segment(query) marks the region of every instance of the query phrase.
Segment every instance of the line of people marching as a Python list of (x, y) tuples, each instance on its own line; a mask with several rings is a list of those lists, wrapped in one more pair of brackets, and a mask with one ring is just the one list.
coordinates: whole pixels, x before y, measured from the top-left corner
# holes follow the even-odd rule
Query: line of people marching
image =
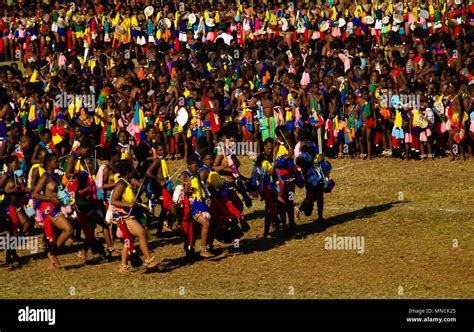
[[(240, 162), (234, 153), (239, 134), (229, 131), (220, 136), (221, 144), (217, 148), (204, 139), (200, 139), (186, 161), (186, 169), (179, 168), (171, 175), (164, 146), (156, 140), (156, 128), (152, 126), (146, 129), (147, 138), (133, 150), (124, 139), (128, 133), (123, 132), (116, 146), (102, 151), (100, 165), (96, 158), (97, 152), (88, 138), (78, 137), (73, 143), (71, 152), (60, 157), (50, 149), (51, 133), (47, 128), (43, 130), (30, 158), (26, 152), (30, 150), (31, 138), (20, 135), (21, 126), (12, 125), (11, 132), (12, 138), (19, 137), (15, 150), (4, 159), (5, 169), (0, 179), (1, 206), (12, 236), (34, 234), (34, 223), (42, 227), (50, 269), (62, 268), (58, 257), (67, 240), (75, 235), (75, 228), (84, 235), (82, 248), (78, 255), (85, 263), (88, 251), (110, 259), (121, 256), (120, 273), (129, 271), (130, 266), (137, 267), (143, 265), (134, 243), (136, 238), (148, 269), (160, 264), (147, 245), (149, 217), (154, 215), (154, 206), (159, 204), (158, 235), (175, 222), (179, 223), (183, 233), (185, 253), (190, 258), (197, 257), (194, 250), (196, 239), (200, 231), (201, 250), (199, 255), (204, 258), (214, 257), (213, 244), (215, 238), (224, 243), (237, 242), (250, 228), (243, 214), (244, 206), (252, 207), (252, 198), (260, 198), (265, 202), (264, 238), (271, 237), (270, 232), (285, 229), (292, 232), (296, 226), (295, 219), (301, 212), (311, 216), (314, 202), (318, 204), (318, 220), (323, 221), (323, 191), (330, 192), (335, 182), (328, 177), (332, 166), (319, 152), (311, 125), (303, 125), (295, 134), (284, 125), (275, 128), (275, 138), (265, 138), (263, 152), (257, 156), (250, 179), (239, 172)], [(295, 209), (295, 186), (306, 189), (306, 197), (300, 206)], [(7, 263), (17, 266), (20, 261), (14, 249), (8, 249)], [(114, 246), (116, 239), (124, 242), (121, 255)], [(69, 131), (67, 122), (59, 121), (58, 127), (63, 131)], [(103, 241), (96, 236), (96, 226), (102, 227)], [(148, 156), (135, 157), (144, 151)]]

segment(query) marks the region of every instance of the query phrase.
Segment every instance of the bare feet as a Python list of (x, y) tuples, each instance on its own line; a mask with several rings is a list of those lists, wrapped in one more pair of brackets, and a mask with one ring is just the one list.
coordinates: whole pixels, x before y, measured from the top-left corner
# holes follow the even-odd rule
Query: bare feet
[(157, 266), (159, 263), (153, 255), (152, 257), (149, 257), (151, 258), (145, 260), (146, 265), (149, 269)]
[(48, 268), (52, 270), (57, 270), (61, 269), (61, 266), (59, 261), (57, 257), (49, 253), (48, 254)]
[(84, 249), (82, 249), (77, 255), (78, 259), (79, 257), (82, 263), (86, 263), (87, 259), (86, 253)]
[(173, 232), (173, 231), (169, 226), (168, 222), (165, 221), (163, 224), (163, 227), (162, 232)]
[(120, 257), (122, 255), (113, 247), (109, 248), (108, 249), (109, 253), (112, 258)]
[(213, 256), (215, 255), (210, 252), (206, 250), (202, 251), (201, 250), (200, 256), (204, 258), (210, 258), (215, 257)]
[(124, 265), (122, 264), (119, 270), (119, 273), (126, 274), (130, 273), (130, 268), (129, 270), (130, 266), (128, 265)]

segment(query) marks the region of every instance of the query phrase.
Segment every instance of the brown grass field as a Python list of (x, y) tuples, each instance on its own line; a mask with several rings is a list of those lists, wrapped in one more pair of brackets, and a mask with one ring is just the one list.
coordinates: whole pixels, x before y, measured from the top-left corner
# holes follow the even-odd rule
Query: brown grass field
[[(434, 161), (397, 161), (377, 159), (372, 161), (346, 160), (333, 160), (333, 177), (337, 184), (333, 192), (325, 196), (326, 204), (325, 216), (328, 220), (326, 225), (314, 223), (315, 216), (298, 221), (298, 234), (291, 238), (281, 235), (267, 242), (260, 238), (263, 231), (263, 203), (254, 200), (254, 206), (245, 212), (252, 229), (241, 239), (241, 248), (215, 243), (220, 255), (209, 261), (199, 261), (189, 264), (185, 261), (181, 237), (177, 234), (164, 238), (152, 238), (151, 243), (155, 256), (162, 262), (160, 271), (149, 273), (143, 267), (127, 276), (118, 273), (120, 263), (96, 260), (92, 256), (86, 265), (80, 265), (76, 252), (60, 256), (61, 262), (67, 269), (57, 272), (48, 271), (46, 259), (33, 257), (26, 251), (19, 252), (28, 262), (19, 269), (0, 268), (0, 276), (3, 285), (0, 298), (7, 299), (194, 299), (224, 299), (301, 298), (324, 299), (423, 298), (474, 298), (474, 214), (473, 207), (474, 185), (474, 160), (451, 162), (447, 158)], [(364, 236), (366, 249), (363, 254), (348, 250), (326, 250), (324, 238), (335, 234), (342, 236)], [(249, 160), (243, 160), (244, 174), (249, 176), (251, 165)], [(301, 202), (304, 194), (300, 189), (296, 196), (297, 203)], [(170, 163), (171, 173), (176, 163)]]

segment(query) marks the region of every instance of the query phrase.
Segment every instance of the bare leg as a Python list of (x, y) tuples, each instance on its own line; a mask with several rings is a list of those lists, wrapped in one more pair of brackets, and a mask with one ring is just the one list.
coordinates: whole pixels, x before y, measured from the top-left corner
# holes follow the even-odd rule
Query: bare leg
[(322, 221), (324, 220), (323, 216), (324, 200), (324, 193), (322, 188), (317, 188), (315, 192), (316, 199), (318, 212), (318, 221)]
[(175, 145), (175, 155), (178, 155), (178, 159), (180, 159), (181, 154), (179, 152), (179, 148), (180, 138), (181, 134), (178, 133), (174, 135), (175, 143), (174, 141)]
[(23, 234), (25, 234), (29, 231), (31, 224), (29, 220), (22, 212), (18, 212), (17, 214), (18, 216), (22, 231)]
[(362, 127), (361, 128), (361, 135), (359, 139), (359, 143), (360, 149), (361, 154), (365, 156), (366, 151), (365, 146), (367, 132), (366, 134), (366, 127), (364, 126)]
[(56, 245), (59, 249), (63, 245), (68, 238), (72, 236), (73, 232), (73, 229), (71, 225), (67, 219), (62, 215), (60, 215), (54, 223), (54, 226), (61, 230), (61, 233), (58, 238), (56, 242)]
[(295, 184), (294, 182), (292, 183), (287, 183), (285, 186), (286, 198), (286, 210), (288, 218), (288, 221), (290, 228), (296, 228), (295, 219), (294, 201), (295, 195)]
[(140, 248), (143, 253), (146, 260), (149, 260), (151, 257), (149, 250), (147, 241), (145, 228), (136, 220), (132, 218), (131, 218), (126, 221), (126, 224), (132, 236), (137, 237), (138, 239)]
[(182, 137), (184, 144), (184, 159), (187, 160), (188, 152), (188, 139), (186, 135), (186, 133), (182, 133)]
[(452, 155), (452, 156), (451, 160), (453, 161), (455, 160), (454, 147), (454, 142), (453, 144), (454, 136), (454, 132), (452, 131), (450, 131), (449, 136), (449, 144)]
[(213, 254), (207, 251), (210, 227), (211, 227), (211, 223), (209, 219), (204, 217), (202, 214), (200, 217), (195, 220), (200, 224), (201, 224), (201, 243), (204, 251), (203, 251), (199, 254), (203, 257), (208, 258), (215, 256)]
[(371, 136), (372, 128), (366, 128), (366, 139), (368, 159), (370, 159), (372, 154), (372, 145)]

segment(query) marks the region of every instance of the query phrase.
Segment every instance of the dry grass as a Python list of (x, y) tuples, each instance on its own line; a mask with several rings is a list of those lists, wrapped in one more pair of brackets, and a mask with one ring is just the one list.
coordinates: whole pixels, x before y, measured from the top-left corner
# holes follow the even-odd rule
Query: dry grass
[[(474, 161), (454, 162), (444, 160), (413, 162), (376, 160), (370, 161), (346, 160), (333, 162), (336, 187), (333, 193), (326, 195), (326, 216), (329, 220), (328, 226), (313, 223), (310, 217), (299, 222), (299, 235), (291, 239), (283, 236), (266, 242), (258, 238), (263, 232), (263, 203), (255, 201), (254, 207), (246, 212), (252, 229), (242, 240), (240, 250), (235, 250), (229, 245), (217, 245), (221, 255), (210, 261), (199, 261), (188, 265), (183, 258), (182, 242), (179, 236), (162, 239), (153, 238), (151, 243), (156, 255), (162, 262), (165, 272), (145, 273), (144, 268), (127, 276), (118, 274), (119, 262), (100, 262), (77, 267), (79, 260), (74, 253), (61, 256), (62, 264), (71, 266), (65, 271), (55, 272), (47, 271), (45, 259), (32, 259), (21, 269), (11, 271), (7, 268), (0, 269), (3, 285), (0, 298), (58, 298), (65, 299), (82, 298), (105, 299), (128, 298), (213, 298), (458, 298), (474, 298), (474, 213), (472, 209), (472, 198), (474, 191)], [(325, 236), (365, 236), (365, 254), (358, 254), (354, 251), (329, 251), (324, 248)], [(250, 161), (244, 161), (245, 174), (250, 172)], [(297, 202), (301, 202), (304, 192), (297, 191)], [(453, 248), (453, 239), (458, 240), (459, 248)], [(70, 295), (71, 286), (75, 288), (75, 295)], [(399, 193), (403, 193), (403, 201), (399, 201)], [(401, 286), (404, 293), (398, 294)]]

